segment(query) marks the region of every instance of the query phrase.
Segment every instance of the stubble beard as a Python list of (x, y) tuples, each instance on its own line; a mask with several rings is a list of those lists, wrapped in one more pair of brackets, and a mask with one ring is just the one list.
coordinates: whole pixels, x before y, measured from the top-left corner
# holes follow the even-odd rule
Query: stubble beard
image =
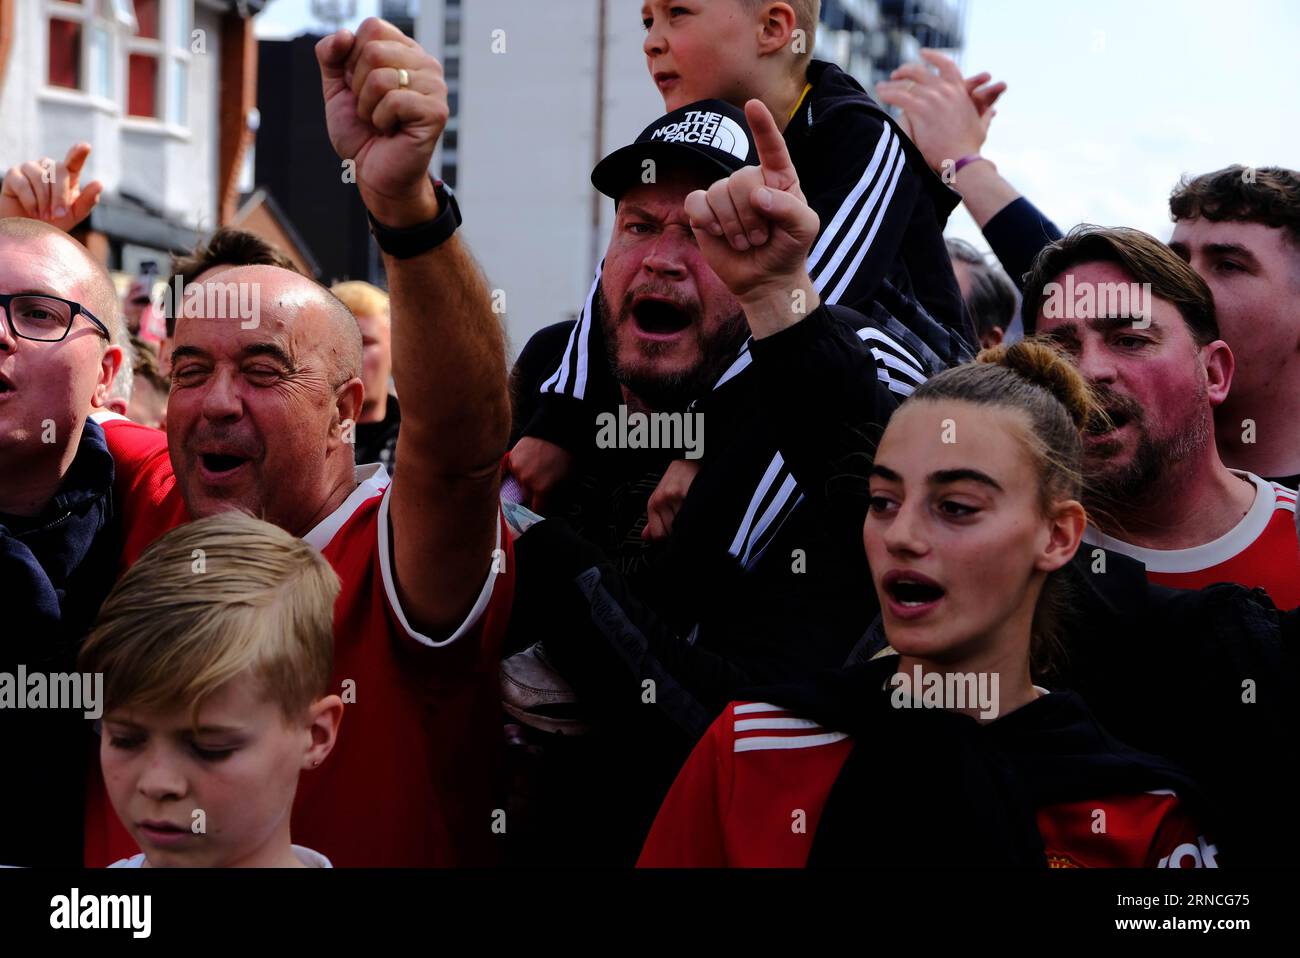
[[(615, 379), (648, 409), (656, 411), (684, 410), (692, 401), (709, 391), (737, 354), (748, 333), (744, 312), (739, 310), (721, 321), (712, 334), (707, 333), (703, 318), (695, 314), (692, 329), (701, 359), (692, 367), (663, 373), (651, 369), (653, 361), (678, 347), (679, 343), (643, 341), (637, 344), (638, 357), (632, 361), (620, 360), (619, 336), (633, 322), (630, 312), (630, 290), (616, 318), (612, 314), (602, 286), (598, 285), (594, 300), (595, 308), (604, 333), (607, 360)], [(672, 295), (666, 289), (642, 286), (636, 292), (651, 290), (657, 293)]]
[(1092, 514), (1119, 517), (1139, 512), (1145, 504), (1177, 492), (1168, 486), (1168, 480), (1180, 464), (1201, 454), (1213, 438), (1212, 413), (1209, 407), (1207, 386), (1202, 381), (1198, 390), (1196, 413), (1186, 427), (1170, 438), (1157, 438), (1150, 433), (1143, 411), (1134, 404), (1131, 421), (1138, 433), (1137, 447), (1132, 458), (1126, 465), (1113, 469), (1090, 469), (1086, 484), (1085, 506)]

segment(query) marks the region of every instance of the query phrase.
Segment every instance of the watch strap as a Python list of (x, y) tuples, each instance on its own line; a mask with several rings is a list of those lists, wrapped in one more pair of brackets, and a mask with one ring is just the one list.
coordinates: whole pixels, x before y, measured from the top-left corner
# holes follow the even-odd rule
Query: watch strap
[(386, 226), (377, 220), (367, 211), (371, 232), (381, 250), (388, 255), (398, 259), (412, 258), (436, 248), (450, 238), (462, 222), (460, 210), (452, 190), (441, 181), (434, 179), (434, 186), (439, 205), (439, 215), (432, 220), (406, 228), (395, 228)]

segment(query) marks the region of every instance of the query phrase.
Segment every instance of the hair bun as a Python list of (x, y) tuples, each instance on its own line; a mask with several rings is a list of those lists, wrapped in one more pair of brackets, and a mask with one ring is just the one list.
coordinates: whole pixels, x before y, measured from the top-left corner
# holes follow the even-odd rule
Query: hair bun
[(1056, 347), (1041, 339), (1028, 338), (1007, 346), (998, 346), (981, 351), (977, 357), (976, 362), (1002, 366), (1051, 393), (1065, 408), (1077, 428), (1082, 430), (1098, 409), (1094, 393), (1086, 380), (1068, 358)]

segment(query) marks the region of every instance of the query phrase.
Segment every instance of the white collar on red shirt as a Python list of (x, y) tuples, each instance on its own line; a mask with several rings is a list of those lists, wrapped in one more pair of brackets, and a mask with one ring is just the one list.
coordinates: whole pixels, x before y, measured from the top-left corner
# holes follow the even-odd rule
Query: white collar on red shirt
[(364, 502), (382, 493), (389, 484), (390, 479), (386, 470), (382, 464), (375, 463), (355, 467), (356, 487), (340, 506), (301, 538), (319, 551), (325, 548), (348, 519), (352, 517)]
[(1272, 484), (1252, 473), (1230, 469), (1233, 474), (1251, 481), (1257, 489), (1253, 505), (1239, 523), (1218, 539), (1191, 548), (1176, 550), (1156, 550), (1139, 547), (1105, 535), (1089, 525), (1083, 537), (1085, 543), (1123, 554), (1143, 562), (1151, 573), (1191, 573), (1219, 565), (1246, 551), (1264, 531), (1272, 519), (1278, 504), (1276, 490)]
[[(494, 560), (474, 605), (465, 619), (450, 636), (436, 640), (413, 627), (402, 606), (396, 587), (390, 538), (390, 521), (388, 516), (389, 496), (385, 493), (390, 484), (390, 478), (382, 464), (369, 464), (356, 467), (357, 487), (337, 509), (302, 538), (319, 551), (323, 551), (343, 526), (365, 502), (383, 494), (377, 518), (377, 534), (380, 574), (389, 605), (400, 626), (413, 641), (425, 646), (438, 648), (450, 645), (472, 630), (483, 616), (493, 595), (498, 575), (504, 569)], [(494, 557), (502, 546), (502, 523), (497, 521)]]
[(131, 421), (125, 416), (106, 409), (97, 409), (89, 415), (89, 419), (101, 425), (107, 422), (116, 420)]
[[(333, 868), (332, 864), (328, 858), (319, 852), (296, 844), (291, 845), (291, 849), (296, 858), (306, 867), (317, 868)], [(121, 859), (109, 865), (108, 868), (143, 868), (146, 857), (144, 853), (139, 853), (128, 858)]]

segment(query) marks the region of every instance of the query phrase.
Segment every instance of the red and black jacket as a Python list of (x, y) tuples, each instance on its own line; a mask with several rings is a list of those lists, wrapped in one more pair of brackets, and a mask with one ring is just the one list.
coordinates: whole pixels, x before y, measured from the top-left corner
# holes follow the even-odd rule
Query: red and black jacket
[(1217, 850), (1204, 834), (1198, 817), (1199, 793), (1190, 779), (1172, 764), (1119, 743), (1097, 724), (1079, 697), (1067, 692), (1050, 693), (988, 724), (942, 709), (895, 709), (885, 685), (898, 660), (891, 656), (794, 686), (762, 693), (766, 700), (730, 704), (695, 749), (662, 806), (639, 861), (642, 866), (800, 867), (805, 866), (1217, 867)]

